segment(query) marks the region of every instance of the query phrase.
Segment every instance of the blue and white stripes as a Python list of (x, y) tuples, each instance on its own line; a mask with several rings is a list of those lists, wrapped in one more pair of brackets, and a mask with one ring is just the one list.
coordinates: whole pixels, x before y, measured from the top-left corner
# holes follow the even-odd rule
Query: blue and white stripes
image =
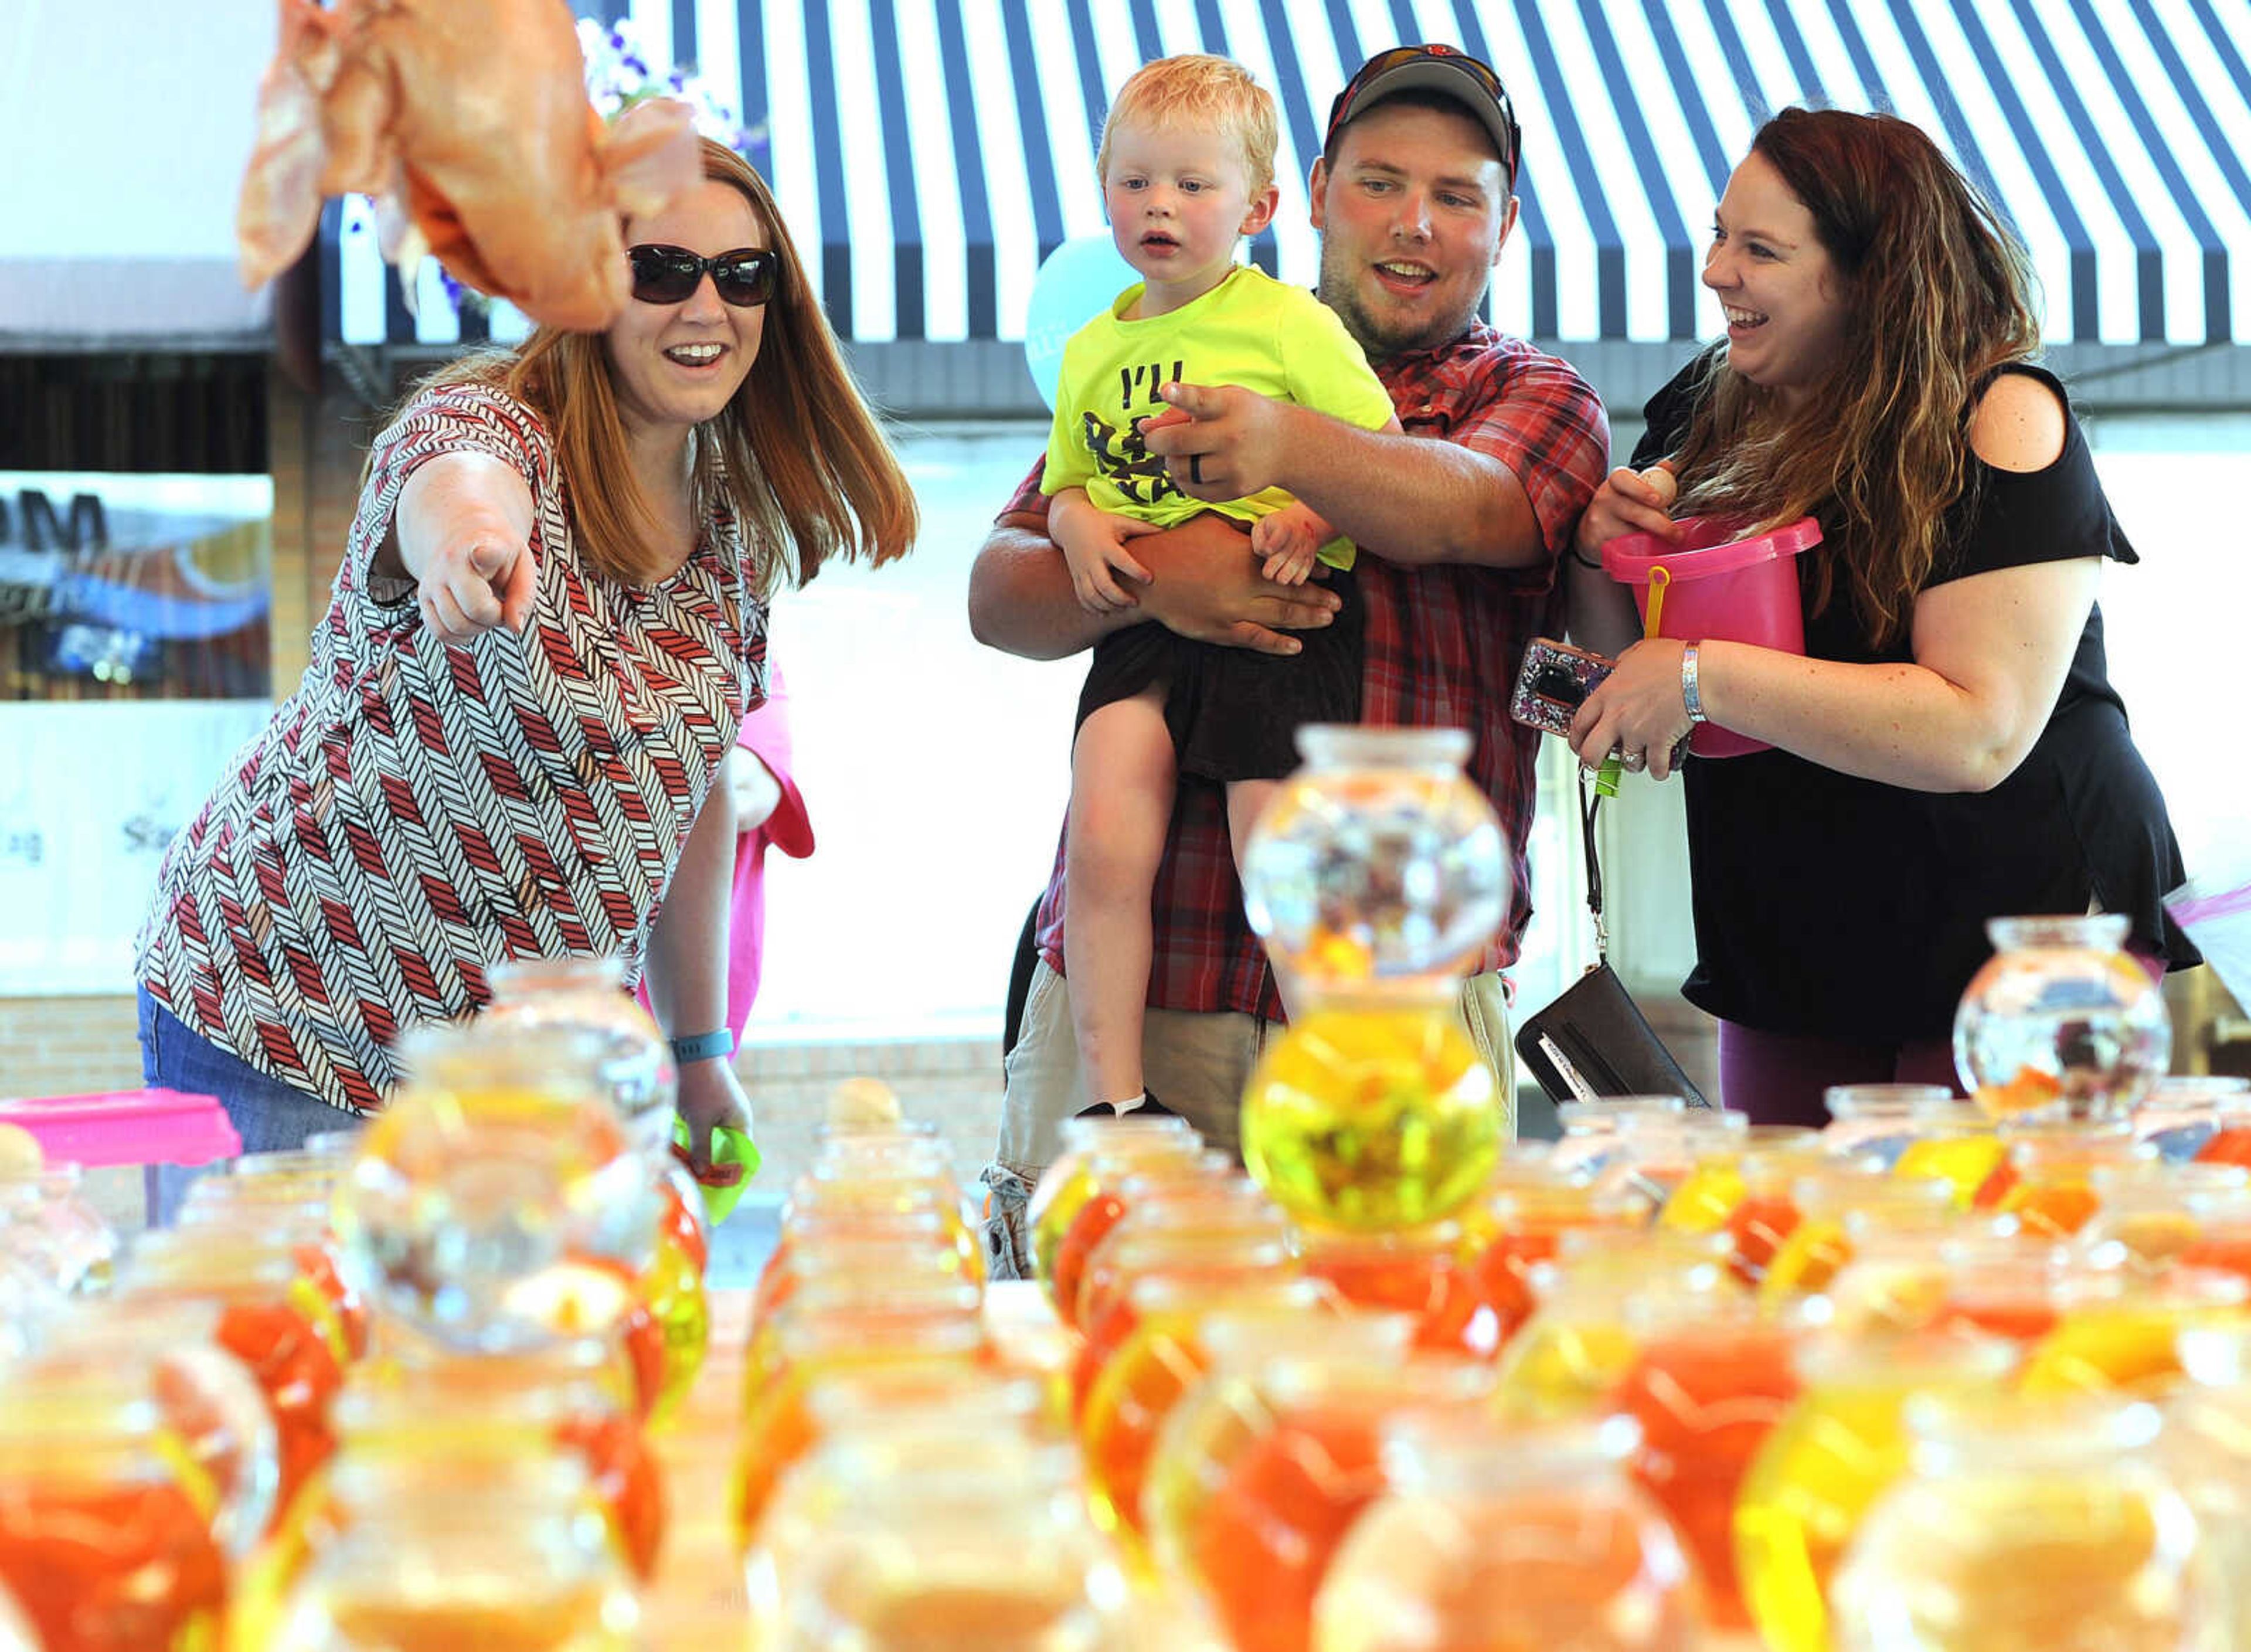
[[(581, 0), (582, 7), (630, 17), (655, 59), (687, 62), (769, 136), (763, 163), (839, 330), (859, 340), (1018, 338), (1038, 260), (1061, 239), (1103, 230), (1091, 156), (1110, 94), (1137, 65), (1160, 53), (1209, 50), (1238, 58), (1277, 91), (1282, 108), (1281, 212), (1252, 256), (1287, 281), (1311, 283), (1319, 260), (1304, 189), (1331, 99), (1365, 54), (1401, 40), (1450, 40), (1488, 58), (1509, 85), (1527, 135), (1521, 222), (1495, 275), (1493, 316), (1506, 330), (1561, 340), (1687, 338), (1716, 331), (1719, 317), (1695, 280), (1714, 198), (1761, 119), (1792, 101), (1891, 110), (1924, 127), (1995, 197), (2026, 240), (2044, 288), (2046, 334), (2053, 342), (2251, 342), (2251, 0)], [(354, 342), (451, 342), (455, 320), (442, 302), (410, 315), (377, 259), (363, 205), (345, 204), (323, 227), (336, 254), (328, 299), (332, 335)], [(519, 323), (503, 309), (469, 331), (504, 337)]]

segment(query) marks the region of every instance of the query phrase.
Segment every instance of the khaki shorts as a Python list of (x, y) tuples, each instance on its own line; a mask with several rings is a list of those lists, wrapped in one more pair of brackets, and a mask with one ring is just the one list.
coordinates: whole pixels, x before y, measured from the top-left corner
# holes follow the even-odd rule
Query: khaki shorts
[[(1066, 982), (1043, 961), (1035, 967), (1016, 1044), (1007, 1059), (1004, 1108), (995, 1159), (980, 1177), (987, 1187), (985, 1241), (988, 1273), (998, 1279), (1029, 1278), (1029, 1239), (1022, 1221), (1032, 1189), (1058, 1153), (1061, 1123), (1085, 1106)], [(1238, 1115), (1241, 1096), (1268, 1043), (1283, 1027), (1243, 1012), (1191, 1012), (1152, 1009), (1146, 1012), (1143, 1054), (1147, 1085), (1167, 1107), (1185, 1116), (1211, 1145), (1239, 1156)], [(1464, 986), (1459, 1004), (1464, 1024), (1495, 1079), (1507, 1135), (1515, 1129), (1513, 1053), (1509, 1043), (1505, 984), (1498, 972), (1472, 976)]]

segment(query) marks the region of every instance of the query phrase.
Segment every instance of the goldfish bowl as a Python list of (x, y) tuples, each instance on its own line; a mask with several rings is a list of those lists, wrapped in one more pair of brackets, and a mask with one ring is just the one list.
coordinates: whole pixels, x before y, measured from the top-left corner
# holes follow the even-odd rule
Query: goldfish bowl
[(1986, 927), (1997, 951), (1972, 979), (1959, 1004), (1953, 1031), (1954, 1055), (1961, 1078), (1981, 1108), (1992, 1117), (2105, 1120), (2127, 1118), (2168, 1065), (2171, 1044), (2170, 1018), (2156, 979), (2123, 947), (2128, 920), (2117, 915), (1993, 918)]
[(1462, 772), (1472, 742), (1461, 730), (1307, 725), (1296, 737), (1305, 764), (1285, 781), (1253, 830), (1243, 864), (1246, 915), (1278, 965), (1312, 993), (1458, 976), (1476, 970), (1508, 912), (1509, 870), (1500, 823), (1484, 795)]

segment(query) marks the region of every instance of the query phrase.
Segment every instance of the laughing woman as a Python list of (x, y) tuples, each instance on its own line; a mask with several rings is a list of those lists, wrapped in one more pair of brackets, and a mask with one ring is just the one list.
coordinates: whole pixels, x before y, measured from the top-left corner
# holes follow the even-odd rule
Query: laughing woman
[(646, 972), (656, 1015), (681, 1058), (680, 1105), (705, 1174), (712, 1126), (748, 1124), (726, 1027), (729, 904), (736, 836), (720, 771), (745, 711), (764, 698), (766, 592), (811, 578), (833, 554), (882, 563), (908, 548), (917, 516), (906, 482), (848, 376), (765, 184), (740, 156), (705, 142), (703, 182), (656, 216), (627, 222), (633, 302), (603, 335), (541, 330), (520, 347), (456, 363), (412, 397), (376, 441), (329, 612), (313, 634), (311, 668), (168, 850), (139, 949), (142, 1040), (149, 1082), (220, 1097), (251, 1151), (287, 1147), (383, 1102), (402, 1029), (469, 1012), (487, 1000), (486, 966), (506, 958), (617, 955)]
[[(1788, 109), (1763, 126), (1720, 201), (1703, 276), (1727, 315), (1728, 337), (1656, 394), (1631, 467), (1614, 472), (1582, 520), (1573, 571), (1574, 633), (1620, 663), (1574, 720), (1573, 746), (1586, 762), (1614, 751), (1662, 779), (1673, 746), (1702, 717), (1772, 746), (1763, 753), (1689, 762), (1684, 769), (1698, 960), (1684, 993), (1719, 1018), (1722, 1094), (1761, 1120), (1819, 1122), (1825, 1085), (1896, 1079), (1953, 1082), (1947, 1037), (1958, 996), (1990, 949), (1983, 923), (1996, 914), (2116, 912), (2130, 918), (2130, 947), (2154, 969), (2198, 961), (2159, 901), (2185, 875), (2161, 795), (2131, 741), (2122, 700), (2108, 681), (2096, 585), (2102, 563), (2138, 560), (2112, 514), (2060, 383), (2039, 365), (2025, 257), (1992, 211), (1917, 128), (1891, 117)], [(1674, 535), (1673, 514), (1721, 515), (1770, 525), (1814, 515), (1825, 538), (1800, 563), (1805, 657), (1728, 642), (1638, 641), (1631, 599), (1597, 567), (1599, 546), (1626, 531)]]

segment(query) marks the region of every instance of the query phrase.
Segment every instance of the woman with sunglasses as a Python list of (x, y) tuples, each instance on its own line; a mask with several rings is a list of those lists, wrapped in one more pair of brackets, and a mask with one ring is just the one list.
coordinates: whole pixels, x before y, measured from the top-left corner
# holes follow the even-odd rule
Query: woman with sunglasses
[(396, 1074), (390, 1049), (406, 1025), (468, 1014), (487, 1000), (486, 965), (509, 957), (617, 954), (641, 968), (678, 1061), (696, 1170), (709, 1177), (711, 1127), (748, 1123), (727, 1026), (728, 912), (736, 836), (720, 767), (765, 683), (765, 593), (812, 577), (830, 555), (882, 563), (905, 552), (917, 524), (910, 488), (847, 371), (763, 179), (731, 150), (704, 142), (703, 182), (661, 213), (626, 224), (634, 302), (601, 335), (541, 329), (522, 345), (454, 362), (415, 392), (372, 445), (357, 515), (305, 677), (170, 847), (139, 948), (141, 1035), (149, 1082), (220, 1097), (251, 1151), (281, 1148), (380, 1105)]

